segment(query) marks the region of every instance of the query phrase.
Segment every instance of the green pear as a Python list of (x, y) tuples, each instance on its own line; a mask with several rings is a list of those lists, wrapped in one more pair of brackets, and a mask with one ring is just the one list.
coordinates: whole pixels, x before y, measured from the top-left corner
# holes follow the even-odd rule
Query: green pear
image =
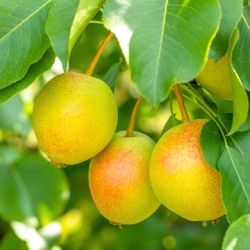
[(96, 78), (79, 73), (69, 72), (57, 76), (48, 82), (35, 99), (33, 114), (33, 125), (39, 146), (42, 150), (50, 159), (53, 163), (61, 165), (71, 165), (79, 163), (89, 159), (99, 153), (109, 142), (112, 138), (115, 132), (117, 124), (118, 116), (117, 108), (114, 96), (112, 92), (104, 82)]
[(230, 63), (229, 56), (227, 53), (224, 57), (217, 62), (213, 60), (208, 60), (206, 64), (204, 69), (201, 72), (196, 78), (196, 79), (198, 83), (212, 94), (217, 97), (226, 100), (232, 100), (232, 85), (231, 80), (232, 82)]

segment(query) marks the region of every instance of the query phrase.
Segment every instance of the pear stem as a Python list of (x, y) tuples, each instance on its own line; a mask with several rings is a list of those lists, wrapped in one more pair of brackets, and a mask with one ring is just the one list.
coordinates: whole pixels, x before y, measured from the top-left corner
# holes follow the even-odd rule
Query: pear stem
[(85, 74), (90, 76), (91, 75), (92, 75), (101, 56), (105, 48), (109, 41), (113, 38), (114, 34), (115, 33), (110, 32), (106, 38), (104, 40), (100, 46), (96, 54), (90, 64), (88, 68), (85, 73)]
[(177, 101), (181, 112), (183, 122), (191, 121), (190, 120), (184, 101), (183, 100), (183, 99), (180, 89), (179, 84), (175, 84), (173, 88), (174, 92), (176, 96)]
[(136, 117), (137, 113), (138, 110), (141, 103), (143, 99), (143, 98), (141, 95), (137, 100), (132, 112), (130, 117), (127, 131), (126, 136), (127, 137), (133, 137), (133, 131)]

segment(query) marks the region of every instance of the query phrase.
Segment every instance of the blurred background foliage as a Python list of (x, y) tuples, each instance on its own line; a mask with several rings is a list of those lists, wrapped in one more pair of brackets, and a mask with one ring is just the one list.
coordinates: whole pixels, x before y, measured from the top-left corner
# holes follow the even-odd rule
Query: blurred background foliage
[[(38, 149), (31, 123), (33, 100), (40, 88), (51, 78), (62, 71), (60, 62), (56, 61), (52, 69), (37, 79), (30, 87), (0, 106), (0, 235), (1, 241), (0, 250), (50, 249), (55, 250), (63, 249), (68, 250), (152, 250), (168, 249), (193, 250), (213, 250), (220, 249), (223, 236), (227, 226), (226, 218), (222, 218), (218, 224), (213, 225), (209, 222), (205, 227), (201, 222), (189, 222), (173, 214), (162, 207), (152, 216), (145, 221), (136, 225), (126, 226), (120, 228), (111, 224), (100, 215), (91, 198), (88, 186), (88, 162), (63, 169), (59, 169), (50, 165)], [(117, 41), (113, 39), (108, 45), (95, 71), (94, 75), (106, 81), (113, 88), (119, 108), (119, 122), (117, 130), (126, 130), (130, 113), (136, 100), (138, 93), (130, 79), (129, 72), (123, 58)], [(149, 134), (154, 140), (158, 139), (165, 124), (172, 112), (180, 120), (180, 114), (175, 100), (174, 96), (155, 109), (144, 101), (139, 111), (136, 124), (136, 130)], [(95, 54), (101, 42), (109, 32), (97, 23), (90, 23), (78, 41), (72, 53), (70, 60), (70, 69), (80, 72), (84, 72)], [(187, 107), (192, 118), (202, 118), (207, 116), (192, 103), (186, 101)]]

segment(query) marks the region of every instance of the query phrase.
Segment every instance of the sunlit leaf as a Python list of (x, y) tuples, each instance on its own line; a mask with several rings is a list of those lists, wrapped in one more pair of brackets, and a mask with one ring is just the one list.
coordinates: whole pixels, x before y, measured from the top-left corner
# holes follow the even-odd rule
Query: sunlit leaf
[(112, 30), (117, 36), (123, 50), (124, 54), (131, 66), (132, 78), (144, 97), (153, 105), (157, 105), (166, 98), (173, 84), (179, 82), (185, 82), (190, 80), (196, 76), (203, 66), (212, 40), (218, 27), (220, 19), (220, 9), (217, 0), (201, 1), (197, 1), (193, 0), (184, 2), (179, 0), (161, 1), (154, 1), (150, 0), (144, 1), (107, 1), (104, 11), (103, 19), (106, 26)]

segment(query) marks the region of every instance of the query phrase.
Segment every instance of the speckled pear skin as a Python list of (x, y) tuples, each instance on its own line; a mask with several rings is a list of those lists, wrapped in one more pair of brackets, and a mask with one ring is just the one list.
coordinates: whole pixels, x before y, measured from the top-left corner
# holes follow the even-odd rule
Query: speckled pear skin
[(229, 56), (227, 53), (224, 57), (217, 62), (213, 60), (208, 60), (204, 68), (196, 79), (199, 83), (202, 86), (215, 96), (225, 100), (232, 100), (232, 91), (231, 74)]
[(100, 152), (109, 142), (112, 138), (116, 129), (118, 117), (117, 107), (113, 93), (103, 81), (80, 73), (69, 72), (57, 76), (48, 82), (38, 95), (35, 100), (32, 119), (34, 129), (38, 143), (43, 152), (48, 156), (53, 163), (61, 165), (71, 165), (79, 163), (91, 158)]
[(155, 194), (161, 203), (177, 214), (191, 221), (206, 221), (215, 219), (225, 214), (224, 206), (222, 201), (221, 188), (221, 177), (219, 173), (205, 162), (203, 158), (199, 142), (201, 130), (207, 120), (193, 120), (195, 121), (186, 122), (171, 129), (162, 136), (156, 145), (153, 151), (150, 164), (150, 176), (151, 184)]
[(115, 224), (134, 224), (142, 221), (156, 211), (160, 204), (153, 193), (149, 179), (149, 162), (152, 151), (155, 144), (152, 139), (142, 133), (134, 132), (134, 137), (125, 137), (126, 131), (116, 133), (113, 139), (107, 147), (97, 156), (91, 160), (89, 171), (89, 180), (90, 190), (94, 201), (98, 209), (102, 215)]

